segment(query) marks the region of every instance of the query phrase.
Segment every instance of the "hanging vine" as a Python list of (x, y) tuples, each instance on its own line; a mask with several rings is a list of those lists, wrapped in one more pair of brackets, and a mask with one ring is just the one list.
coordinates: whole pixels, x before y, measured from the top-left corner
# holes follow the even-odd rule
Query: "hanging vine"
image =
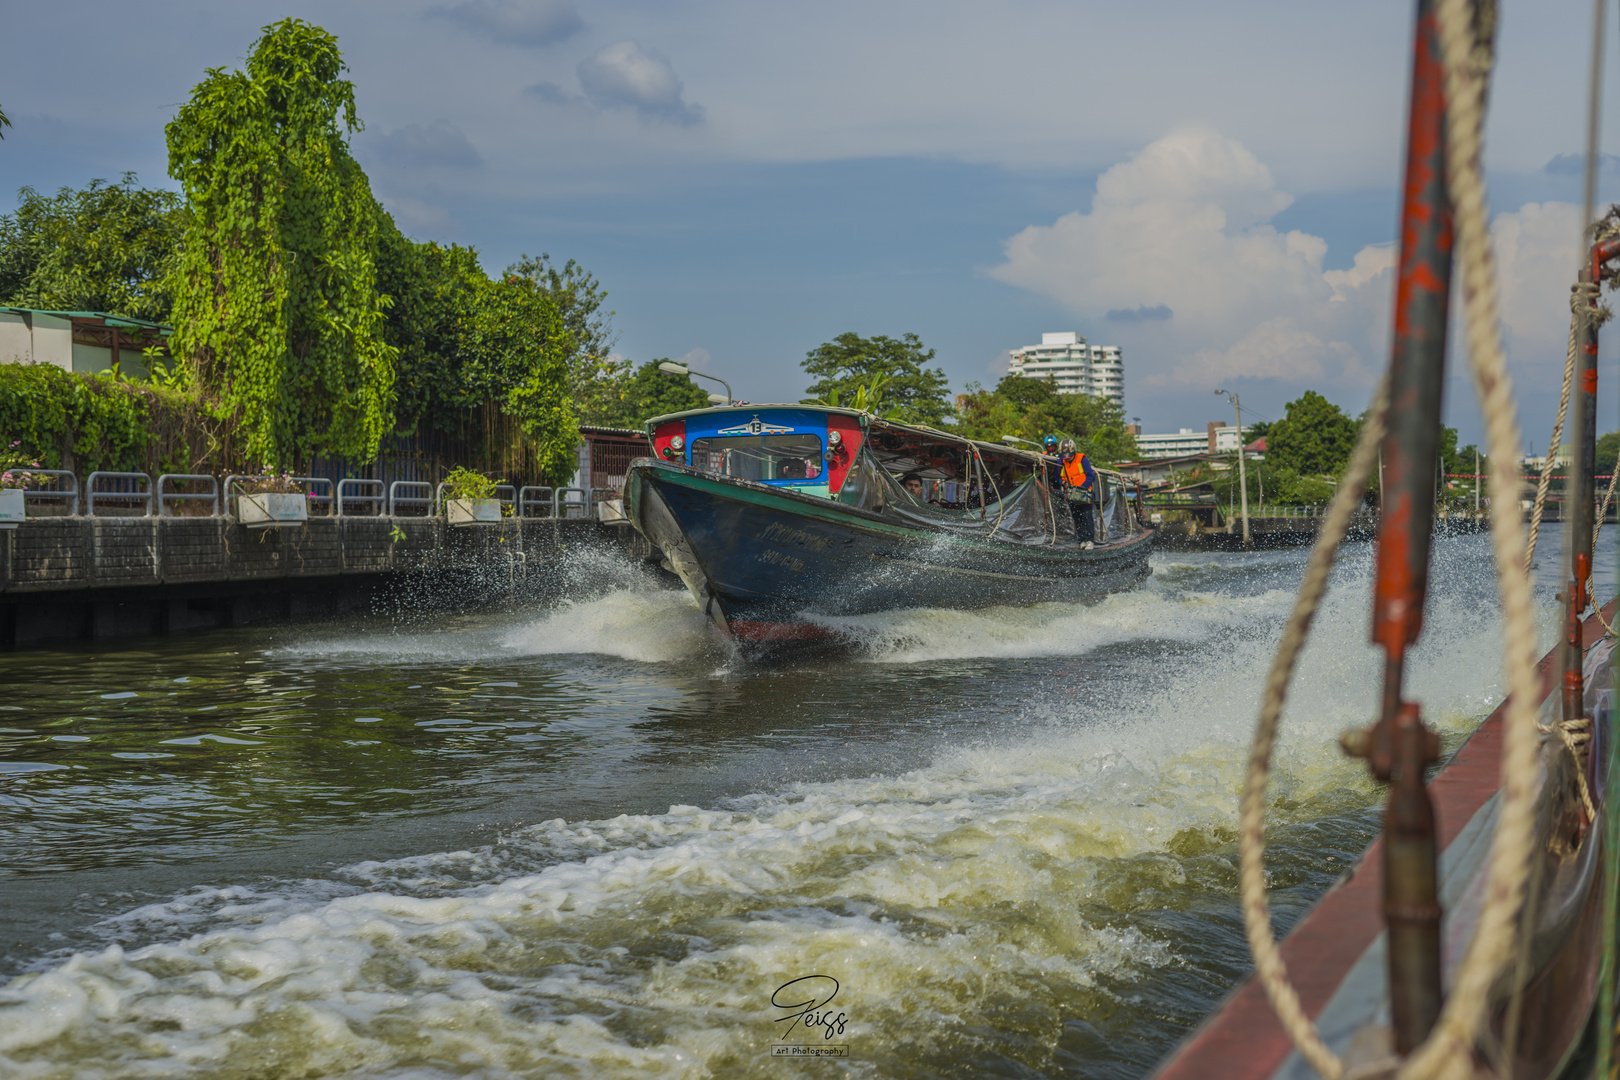
[(278, 469), (296, 465), (319, 453), (369, 460), (391, 422), (394, 350), (381, 336), (387, 298), (378, 292), (375, 260), (378, 211), (364, 173), (350, 155), (346, 136), (362, 128), (335, 36), (302, 20), (288, 19), (265, 28), (242, 71), (211, 69), (167, 128), (170, 174), (182, 184), (194, 211), (176, 274), (173, 347), (191, 381), (242, 434), (245, 457)]

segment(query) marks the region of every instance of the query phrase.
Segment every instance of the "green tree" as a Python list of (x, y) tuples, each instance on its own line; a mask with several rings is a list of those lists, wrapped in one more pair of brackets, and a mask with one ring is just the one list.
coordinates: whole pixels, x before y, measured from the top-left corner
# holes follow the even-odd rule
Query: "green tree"
[(0, 216), (0, 303), (53, 310), (96, 311), (163, 322), (169, 321), (172, 299), (170, 283), (189, 215), (180, 196), (172, 191), (139, 188), (134, 173), (125, 173), (120, 184), (97, 179), (79, 191), (64, 187), (54, 196), (43, 196), (29, 186), (19, 190), (16, 212)]
[(835, 392), (844, 400), (853, 399), (861, 387), (870, 385), (874, 376), (883, 376), (883, 405), (886, 415), (903, 422), (940, 426), (953, 413), (948, 396), (948, 381), (942, 369), (923, 366), (935, 357), (935, 350), (925, 348), (917, 335), (908, 333), (897, 339), (882, 335), (864, 339), (850, 331), (810, 351), (800, 365), (816, 381), (806, 390), (810, 401), (827, 399)]
[(1599, 475), (1612, 475), (1617, 463), (1620, 459), (1620, 431), (1604, 434), (1596, 440), (1595, 459), (1595, 472)]
[(1059, 393), (1052, 379), (1040, 380), (1009, 373), (990, 392), (973, 383), (957, 399), (957, 431), (971, 438), (999, 442), (1004, 434), (1039, 443), (1048, 435), (1074, 439), (1078, 448), (1100, 462), (1108, 463), (1131, 459), (1137, 452), (1134, 437), (1125, 429), (1123, 413), (1112, 400), (1088, 395)]
[(0, 109), (0, 140), (4, 139), (3, 129), (13, 125), (2, 109)]
[(242, 432), (246, 458), (279, 468), (305, 461), (316, 452), (371, 459), (391, 419), (394, 349), (382, 337), (385, 300), (377, 286), (375, 260), (379, 216), (366, 177), (349, 152), (347, 135), (360, 129), (352, 83), (339, 75), (346, 69), (334, 35), (301, 20), (288, 19), (264, 28), (242, 71), (211, 69), (167, 128), (170, 174), (180, 182), (193, 208), (175, 280), (174, 351), (192, 380)]
[(526, 279), (552, 297), (573, 345), (568, 360), (569, 389), (585, 422), (602, 423), (601, 414), (612, 407), (610, 402), (621, 394), (620, 383), (630, 377), (630, 362), (614, 360), (611, 351), (617, 337), (612, 327), (613, 311), (603, 310), (607, 295), (597, 279), (571, 258), (559, 269), (545, 252), (536, 259), (525, 254), (506, 270), (506, 276)]
[(649, 360), (634, 371), (633, 375), (621, 381), (616, 395), (602, 413), (600, 423), (606, 426), (637, 428), (648, 418), (709, 406), (708, 393), (689, 378), (660, 371), (658, 367), (666, 358)]
[(1301, 476), (1337, 476), (1347, 464), (1358, 433), (1357, 423), (1319, 393), (1307, 390), (1300, 398), (1287, 404), (1285, 418), (1276, 422), (1268, 430), (1266, 458), (1276, 467), (1289, 470)]
[(466, 402), (462, 394), (462, 359), (477, 321), (480, 291), (489, 282), (472, 248), (410, 241), (385, 216), (379, 224), (377, 260), (378, 288), (391, 299), (382, 329), (389, 345), (396, 349), (394, 431), (407, 436), (424, 427), (448, 433), (459, 431)]
[(546, 484), (565, 484), (575, 470), (579, 431), (569, 384), (569, 361), (575, 348), (559, 309), (549, 293), (533, 280), (514, 276), (497, 281), (485, 280), (478, 289), (472, 335), (462, 359), (460, 400), (467, 405), (493, 406), (516, 420)]
[[(512, 274), (493, 281), (484, 274), (473, 248), (410, 241), (383, 215), (378, 228), (377, 280), (390, 299), (383, 332), (396, 353), (395, 432), (402, 435), (430, 429), (461, 440), (482, 438), (488, 460), (514, 462), (526, 448), (548, 483), (564, 483), (574, 470), (578, 420), (570, 391), (569, 363), (576, 347), (551, 292), (534, 278)], [(516, 420), (515, 433), (503, 420)]]

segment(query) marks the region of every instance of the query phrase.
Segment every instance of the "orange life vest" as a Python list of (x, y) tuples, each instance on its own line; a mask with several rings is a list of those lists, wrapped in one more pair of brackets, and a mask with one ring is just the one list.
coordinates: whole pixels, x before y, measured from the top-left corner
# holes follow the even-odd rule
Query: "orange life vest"
[(1085, 453), (1076, 453), (1062, 460), (1064, 477), (1069, 486), (1077, 489), (1085, 487), (1088, 482), (1085, 469)]

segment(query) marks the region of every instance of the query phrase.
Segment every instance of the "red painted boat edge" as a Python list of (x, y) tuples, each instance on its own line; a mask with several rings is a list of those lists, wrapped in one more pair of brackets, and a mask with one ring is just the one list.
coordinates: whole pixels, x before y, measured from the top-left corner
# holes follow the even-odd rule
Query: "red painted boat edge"
[(732, 635), (741, 641), (760, 642), (822, 640), (830, 639), (838, 636), (834, 631), (813, 623), (797, 622), (793, 623), (738, 620), (728, 624)]
[[(1358, 862), (1306, 914), (1281, 944), (1282, 958), (1306, 1013), (1314, 1019), (1321, 1013), (1349, 971), (1382, 930), (1381, 837), (1370, 844)], [(1262, 985), (1250, 974), (1152, 1075), (1157, 1080), (1263, 1080), (1272, 1076), (1294, 1049), (1277, 1019)], [(1499, 786), (1505, 702), (1483, 721), (1430, 784), (1441, 851), (1445, 850)], [(1540, 704), (1555, 687), (1556, 646), (1537, 665)], [(1594, 614), (1583, 623), (1583, 645), (1588, 648), (1602, 637), (1603, 627)], [(1604, 617), (1612, 622), (1620, 597), (1604, 606)]]

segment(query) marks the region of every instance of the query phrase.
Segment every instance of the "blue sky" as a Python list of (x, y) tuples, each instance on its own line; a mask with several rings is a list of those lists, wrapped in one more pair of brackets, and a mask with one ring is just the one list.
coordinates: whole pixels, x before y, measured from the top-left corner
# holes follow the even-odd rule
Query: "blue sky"
[[(340, 36), (367, 127), (353, 142), (377, 193), (409, 235), (475, 245), (492, 271), (528, 252), (580, 260), (608, 289), (624, 357), (687, 357), (753, 400), (796, 398), (806, 384), (797, 362), (815, 345), (843, 331), (921, 335), (958, 388), (997, 377), (1006, 350), (1068, 328), (1125, 348), (1128, 413), (1158, 431), (1228, 416), (1215, 386), (1237, 389), (1257, 417), (1272, 417), (1308, 386), (1359, 412), (1388, 346), (1388, 242), (1394, 237), (1411, 9), (1404, 1), (1131, 5), (1037, 0), (769, 4), (716, 0), (491, 0), (259, 4), (0, 1), (0, 100), (16, 125), (0, 145), (0, 212), (24, 183), (46, 190), (134, 170), (146, 184), (166, 184), (163, 127), (207, 67), (238, 65), (263, 24), (290, 15), (314, 20)], [(1544, 445), (1556, 398), (1580, 177), (1548, 164), (1580, 148), (1588, 3), (1544, 0), (1506, 7), (1488, 153), (1506, 288), (1505, 319), (1529, 443)], [(1466, 379), (1453, 380), (1447, 411), (1469, 440), (1479, 431)], [(1620, 110), (1611, 73), (1604, 143), (1620, 151)], [(1604, 195), (1620, 199), (1619, 173), (1605, 176)], [(1147, 309), (1170, 318), (1122, 318)]]

